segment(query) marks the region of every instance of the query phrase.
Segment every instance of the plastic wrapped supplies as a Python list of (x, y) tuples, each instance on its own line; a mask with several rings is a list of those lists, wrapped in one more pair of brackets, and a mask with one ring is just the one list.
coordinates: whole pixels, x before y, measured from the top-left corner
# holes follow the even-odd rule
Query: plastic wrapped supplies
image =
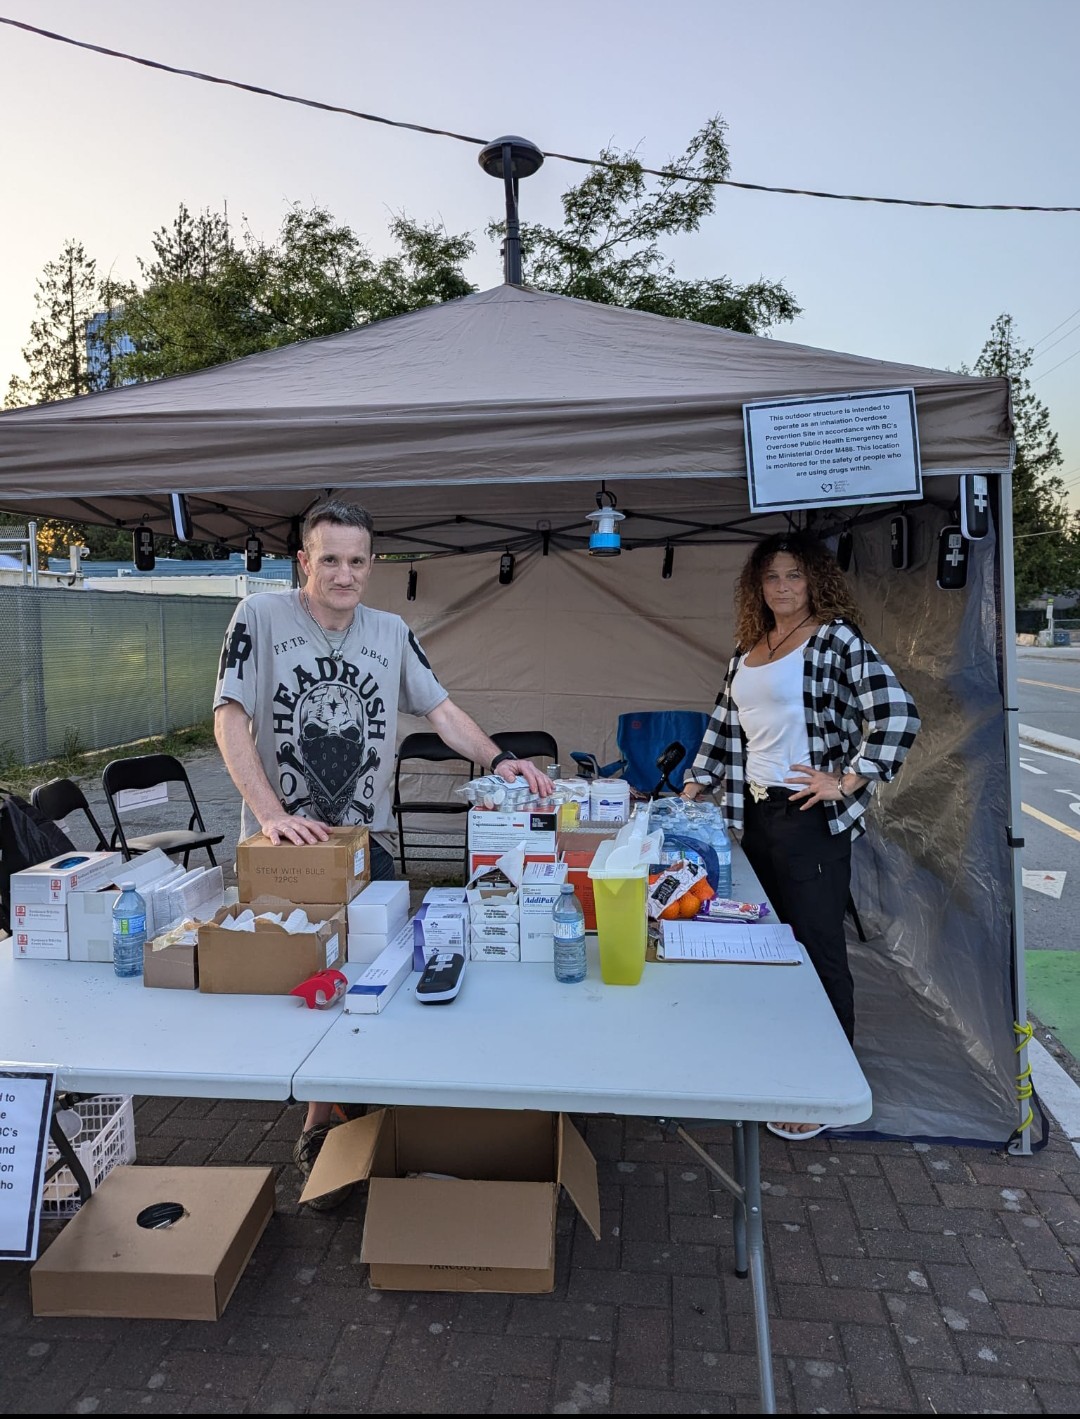
[(313, 923), (302, 908), (295, 908), (288, 916), (281, 912), (264, 912), (257, 915), (248, 907), (236, 916), (229, 915), (216, 924), (223, 929), (241, 931), (254, 932), (256, 921), (269, 922), (279, 926), (289, 934), (303, 934), (317, 932), (326, 923), (322, 920)]

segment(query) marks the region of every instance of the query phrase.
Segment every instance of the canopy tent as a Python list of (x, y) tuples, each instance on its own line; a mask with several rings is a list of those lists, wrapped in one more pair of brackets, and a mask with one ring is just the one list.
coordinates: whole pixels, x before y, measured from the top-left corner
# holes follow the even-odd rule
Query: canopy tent
[[(380, 552), (406, 558), (406, 567), (382, 565), (371, 583), (371, 600), (407, 617), (453, 696), (489, 730), (546, 727), (565, 756), (575, 747), (613, 757), (616, 718), (622, 710), (712, 706), (731, 647), (731, 586), (750, 540), (781, 524), (749, 515), (742, 416), (745, 401), (913, 386), (926, 497), (905, 505), (915, 524), (909, 568), (892, 571), (886, 508), (845, 508), (816, 518), (818, 530), (855, 529), (851, 574), (865, 629), (914, 692), (925, 726), (899, 779), (879, 792), (866, 835), (855, 846), (854, 893), (864, 941), (851, 937), (859, 1010), (858, 1048), (875, 1094), (874, 1132), (1003, 1143), (1018, 1123), (1013, 1021), (1024, 1017), (1015, 729), (1012, 635), (1009, 396), (1007, 383), (856, 357), (504, 286), (456, 302), (173, 379), (0, 415), (0, 504), (52, 516), (169, 530), (168, 493), (188, 495), (196, 536), (236, 545), (254, 528), (269, 552), (288, 547), (301, 514), (326, 491), (346, 491), (374, 513)], [(936, 586), (937, 534), (951, 519), (959, 472), (991, 473), (994, 529), (971, 550), (967, 588), (947, 593)], [(619, 496), (625, 556), (596, 561), (583, 553), (595, 493), (601, 482)], [(517, 553), (512, 584), (497, 584), (498, 557), (505, 547)], [(424, 555), (414, 602), (405, 601), (408, 558)], [(673, 576), (661, 577), (663, 548), (675, 547)]]

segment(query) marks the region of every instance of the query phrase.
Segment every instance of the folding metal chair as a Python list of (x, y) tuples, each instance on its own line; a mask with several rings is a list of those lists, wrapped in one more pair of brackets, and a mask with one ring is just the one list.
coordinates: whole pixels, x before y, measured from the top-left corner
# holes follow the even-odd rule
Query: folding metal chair
[(435, 841), (430, 836), (406, 838), (404, 814), (455, 816), (467, 814), (470, 805), (463, 799), (454, 800), (431, 798), (404, 800), (401, 795), (401, 777), (403, 770), (408, 773), (410, 760), (428, 763), (456, 763), (465, 767), (452, 775), (444, 773), (443, 778), (460, 778), (463, 782), (476, 776), (475, 764), (444, 743), (434, 732), (418, 732), (405, 736), (396, 756), (392, 809), (398, 828), (400, 870), (406, 876), (407, 847), (443, 850), (450, 848), (462, 850), (463, 873), (468, 876), (468, 856), (467, 833), (463, 841), (456, 838), (448, 842), (441, 833)]
[(56, 778), (34, 788), (30, 796), (30, 803), (46, 817), (55, 822), (59, 822), (78, 810), (85, 816), (95, 836), (94, 850), (105, 851), (109, 850), (109, 843), (80, 786), (70, 778)]
[[(217, 863), (211, 848), (223, 841), (224, 834), (213, 834), (207, 830), (184, 766), (178, 759), (170, 755), (155, 754), (114, 760), (103, 769), (102, 780), (114, 825), (111, 846), (120, 848), (125, 858), (157, 848), (168, 854), (183, 852), (183, 865), (187, 868), (190, 852), (205, 848), (213, 866)], [(125, 832), (116, 797), (123, 790), (144, 790), (156, 787), (163, 783), (179, 783), (185, 790), (191, 810), (187, 828), (161, 831), (130, 838)]]
[(520, 759), (546, 758), (553, 763), (559, 763), (558, 747), (555, 738), (545, 731), (535, 730), (501, 731), (490, 736), (501, 750), (508, 750)]

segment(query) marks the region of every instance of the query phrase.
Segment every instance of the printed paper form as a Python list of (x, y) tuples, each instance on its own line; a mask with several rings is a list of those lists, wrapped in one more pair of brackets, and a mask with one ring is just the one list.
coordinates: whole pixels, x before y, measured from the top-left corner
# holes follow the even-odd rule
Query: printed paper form
[(658, 951), (658, 958), (670, 961), (698, 961), (764, 964), (801, 964), (803, 957), (790, 926), (781, 923), (757, 924), (689, 921), (662, 921), (662, 938)]

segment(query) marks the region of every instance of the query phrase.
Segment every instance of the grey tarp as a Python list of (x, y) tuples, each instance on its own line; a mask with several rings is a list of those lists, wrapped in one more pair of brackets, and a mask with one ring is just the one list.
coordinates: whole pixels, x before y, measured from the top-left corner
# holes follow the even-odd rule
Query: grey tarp
[[(0, 505), (51, 516), (169, 526), (163, 494), (189, 493), (198, 534), (238, 544), (253, 525), (270, 551), (283, 547), (290, 520), (327, 489), (351, 490), (374, 511), (384, 552), (471, 549), (473, 554), (419, 562), (416, 601), (405, 601), (407, 565), (380, 564), (371, 583), (371, 600), (408, 617), (453, 696), (489, 730), (545, 727), (555, 734), (564, 760), (577, 747), (613, 758), (615, 718), (624, 709), (711, 707), (732, 645), (731, 588), (749, 539), (778, 522), (749, 518), (741, 412), (744, 400), (914, 386), (927, 496), (915, 506), (911, 568), (894, 573), (889, 560), (889, 508), (841, 510), (822, 519), (823, 530), (856, 523), (852, 577), (865, 629), (916, 695), (925, 727), (899, 779), (879, 794), (868, 832), (855, 847), (855, 895), (867, 942), (852, 941), (860, 1017), (857, 1045), (875, 1095), (874, 1129), (900, 1134), (1003, 1142), (1017, 1122), (1013, 1031), (1016, 906), (1007, 761), (1005, 636), (1011, 592), (992, 536), (975, 546), (967, 590), (944, 594), (935, 585), (937, 534), (950, 519), (959, 470), (1008, 475), (1011, 431), (1007, 383), (877, 361), (504, 287), (453, 303), (182, 377), (0, 416)], [(591, 560), (581, 548), (600, 479), (618, 494), (628, 552), (616, 560)], [(1008, 476), (992, 479), (997, 528), (1008, 522)], [(518, 554), (513, 583), (496, 583), (503, 544)], [(659, 574), (666, 540), (676, 548), (672, 578)]]
[[(384, 528), (453, 514), (506, 518), (525, 526), (592, 508), (592, 487), (602, 478), (618, 480), (620, 503), (643, 519), (652, 509), (714, 518), (717, 488), (700, 474), (745, 478), (742, 403), (795, 394), (914, 386), (924, 471), (1006, 468), (1010, 436), (1006, 382), (883, 362), (505, 286), (333, 337), (298, 344), (172, 379), (0, 415), (0, 494), (10, 506), (45, 498), (54, 514), (82, 521), (107, 496), (110, 515), (168, 530), (167, 514), (146, 502), (147, 494), (189, 493), (198, 535), (238, 541), (249, 524), (263, 530), (266, 551), (284, 550), (288, 518), (326, 487), (348, 486), (361, 492)], [(458, 527), (456, 546), (484, 539), (481, 529)], [(635, 530), (655, 536), (664, 529), (644, 520)], [(551, 484), (590, 484), (552, 496)], [(404, 537), (401, 549), (422, 544)]]

